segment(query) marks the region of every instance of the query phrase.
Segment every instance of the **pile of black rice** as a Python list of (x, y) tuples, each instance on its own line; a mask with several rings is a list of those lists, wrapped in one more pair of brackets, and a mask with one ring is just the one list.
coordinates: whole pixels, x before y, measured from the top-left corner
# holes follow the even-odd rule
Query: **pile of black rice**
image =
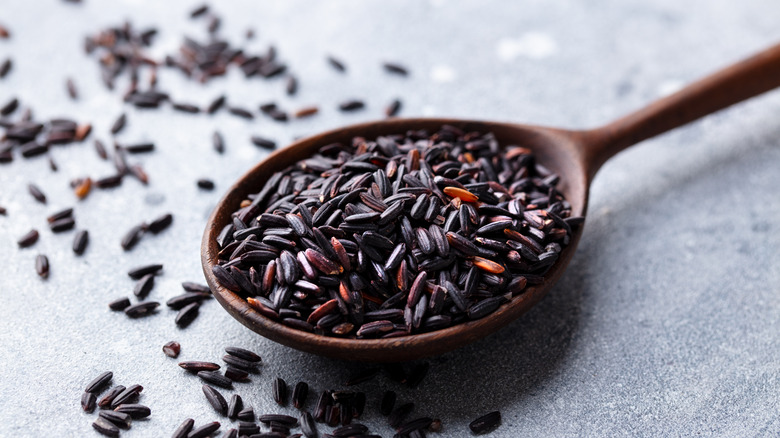
[(438, 132), (415, 131), (368, 140), (357, 136), (350, 144), (335, 143), (321, 147), (316, 155), (271, 175), (259, 192), (246, 198), (218, 237), (219, 261), (212, 271), (223, 286), (241, 295), (260, 313), (295, 328), (323, 335), (363, 338), (396, 337), (435, 330), (487, 316), (532, 285), (539, 284), (571, 239), (572, 227), (581, 224), (581, 217), (571, 217), (571, 206), (556, 188), (559, 177), (537, 162), (530, 149), (516, 145), (502, 147), (492, 133), (465, 132), (457, 127), (444, 125)]

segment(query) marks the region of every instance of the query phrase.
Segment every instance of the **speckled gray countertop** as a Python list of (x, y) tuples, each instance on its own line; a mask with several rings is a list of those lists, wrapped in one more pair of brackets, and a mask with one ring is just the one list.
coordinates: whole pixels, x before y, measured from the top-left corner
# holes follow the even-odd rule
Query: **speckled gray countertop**
[[(384, 104), (401, 96), (406, 116), (430, 115), (514, 121), (570, 127), (589, 127), (604, 123), (711, 71), (780, 40), (780, 4), (773, 0), (621, 1), (507, 1), (220, 2), (224, 36), (238, 43), (249, 26), (258, 34), (246, 47), (259, 52), (272, 42), (301, 80), (299, 95), (285, 98), (281, 81), (245, 80), (237, 69), (205, 86), (184, 80), (176, 71), (161, 70), (159, 86), (182, 99), (204, 105), (220, 93), (250, 109), (273, 99), (290, 109), (317, 102), (323, 113), (308, 120), (280, 124), (261, 117), (250, 123), (223, 112), (212, 117), (175, 113), (169, 108), (142, 112), (122, 105), (119, 90), (111, 93), (102, 86), (95, 60), (82, 52), (83, 37), (128, 18), (139, 27), (158, 26), (161, 30), (150, 53), (158, 57), (176, 50), (183, 34), (203, 37), (205, 24), (186, 17), (194, 5), (183, 1), (87, 1), (79, 6), (58, 1), (4, 0), (0, 20), (13, 34), (0, 42), (0, 60), (12, 56), (14, 68), (0, 83), (0, 104), (16, 96), (40, 118), (69, 116), (95, 125), (91, 140), (53, 150), (60, 171), (51, 173), (44, 157), (0, 165), (0, 203), (9, 213), (0, 217), (0, 436), (96, 436), (90, 426), (96, 415), (80, 412), (79, 399), (85, 383), (104, 370), (114, 370), (114, 383), (144, 385), (142, 401), (154, 410), (149, 420), (136, 421), (124, 437), (169, 436), (183, 418), (232, 424), (208, 407), (198, 379), (186, 374), (160, 352), (165, 341), (179, 340), (183, 359), (220, 360), (224, 346), (237, 345), (258, 351), (263, 357), (262, 374), (235, 388), (257, 411), (291, 413), (293, 408), (277, 408), (271, 398), (271, 378), (308, 382), (314, 391), (339, 388), (354, 365), (304, 354), (265, 340), (234, 321), (214, 300), (205, 304), (195, 322), (184, 331), (174, 326), (172, 309), (163, 308), (154, 316), (134, 321), (108, 310), (107, 302), (133, 292), (127, 268), (150, 262), (164, 262), (165, 268), (149, 298), (162, 301), (180, 293), (182, 280), (202, 281), (198, 247), (207, 214), (230, 183), (266, 154), (247, 140), (254, 133), (285, 144), (298, 136), (381, 117)], [(554, 290), (531, 312), (502, 331), (468, 347), (431, 360), (431, 373), (417, 389), (407, 389), (381, 377), (360, 386), (369, 396), (364, 422), (385, 438), (393, 433), (377, 411), (378, 397), (385, 388), (399, 392), (399, 401), (415, 401), (415, 413), (441, 418), (447, 438), (470, 436), (467, 424), (482, 413), (500, 409), (504, 422), (491, 436), (779, 436), (780, 430), (780, 92), (773, 92), (626, 151), (608, 163), (595, 179), (584, 236), (571, 266)], [(93, 153), (92, 138), (110, 143), (109, 125), (125, 110), (129, 121), (118, 141), (155, 141), (157, 151), (139, 158), (152, 179), (148, 188), (131, 179), (118, 188), (95, 192), (79, 203), (67, 183), (75, 176), (107, 176), (113, 169)], [(45, 215), (73, 205), (78, 227), (90, 230), (92, 242), (82, 258), (71, 253), (72, 232), (54, 235), (47, 229)], [(118, 240), (131, 226), (170, 211), (176, 216), (172, 228), (123, 253)], [(367, 100), (367, 110), (345, 115), (335, 110), (336, 103), (352, 96)], [(392, 77), (380, 70), (382, 60), (398, 60), (411, 69), (409, 78)], [(34, 257), (45, 252), (51, 263), (51, 277), (44, 282), (35, 275)], [(33, 226), (41, 231), (41, 240), (32, 248), (19, 250), (15, 241)], [(220, 157), (211, 150), (210, 135), (217, 128), (226, 136), (227, 153)], [(33, 180), (49, 196), (48, 206), (37, 204), (25, 190)], [(343, 76), (323, 61), (328, 52), (344, 60), (350, 70)], [(67, 99), (64, 77), (73, 76), (82, 96), (76, 103)], [(194, 185), (200, 177), (212, 177), (218, 189), (205, 193)]]

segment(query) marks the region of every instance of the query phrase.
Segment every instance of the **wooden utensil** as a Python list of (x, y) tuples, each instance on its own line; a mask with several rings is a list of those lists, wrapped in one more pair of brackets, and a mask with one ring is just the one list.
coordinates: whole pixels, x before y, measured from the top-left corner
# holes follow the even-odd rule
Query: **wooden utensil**
[(231, 187), (210, 216), (202, 241), (202, 266), (208, 283), (216, 298), (231, 315), (247, 327), (267, 338), (300, 350), (340, 359), (371, 362), (397, 362), (440, 354), (483, 338), (518, 318), (542, 298), (560, 278), (575, 252), (583, 227), (576, 228), (567, 247), (563, 249), (557, 262), (548, 272), (542, 284), (531, 287), (487, 317), (431, 332), (389, 339), (351, 339), (322, 336), (292, 328), (263, 316), (249, 306), (243, 298), (221, 286), (212, 273), (219, 252), (216, 237), (248, 194), (257, 193), (273, 173), (312, 155), (323, 145), (336, 142), (349, 143), (355, 135), (368, 138), (422, 129), (434, 132), (444, 124), (454, 125), (466, 131), (493, 132), (501, 145), (516, 144), (531, 148), (540, 163), (560, 175), (559, 189), (571, 204), (573, 216), (585, 215), (590, 184), (599, 168), (611, 157), (630, 146), (690, 122), (731, 105), (780, 86), (780, 45), (776, 45), (750, 58), (721, 70), (635, 112), (599, 128), (588, 130), (574, 130), (507, 123), (429, 118), (425, 119), (393, 119), (354, 125), (306, 138), (272, 154), (244, 175)]

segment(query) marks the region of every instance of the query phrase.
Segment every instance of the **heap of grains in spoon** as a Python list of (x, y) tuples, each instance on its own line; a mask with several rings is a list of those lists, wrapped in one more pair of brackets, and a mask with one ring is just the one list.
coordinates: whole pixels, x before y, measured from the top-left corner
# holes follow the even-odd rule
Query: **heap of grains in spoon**
[(355, 137), (350, 144), (331, 144), (321, 147), (318, 154), (272, 174), (260, 191), (244, 201), (218, 236), (219, 261), (212, 271), (222, 286), (243, 296), (256, 311), (291, 327), (323, 335), (364, 338), (391, 337), (432, 331), (489, 315), (531, 285), (540, 283), (582, 219), (570, 217), (571, 207), (556, 188), (559, 177), (538, 163), (529, 149), (519, 146), (501, 146), (492, 133), (465, 132), (453, 126), (444, 126), (437, 132), (415, 131), (372, 139)]

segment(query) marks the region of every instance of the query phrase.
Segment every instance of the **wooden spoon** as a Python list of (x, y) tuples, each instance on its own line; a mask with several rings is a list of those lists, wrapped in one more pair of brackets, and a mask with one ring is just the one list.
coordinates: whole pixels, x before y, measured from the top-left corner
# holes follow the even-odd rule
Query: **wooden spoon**
[(728, 67), (642, 109), (599, 128), (581, 131), (507, 123), (442, 119), (393, 119), (355, 125), (335, 130), (301, 140), (272, 154), (239, 179), (221, 200), (210, 217), (202, 241), (202, 265), (208, 283), (216, 298), (229, 313), (247, 327), (267, 338), (300, 350), (340, 359), (373, 362), (397, 362), (440, 354), (478, 340), (508, 324), (527, 311), (547, 293), (561, 276), (575, 252), (583, 227), (575, 228), (569, 245), (562, 251), (556, 264), (548, 271), (542, 284), (531, 287), (487, 317), (436, 331), (389, 339), (348, 339), (323, 336), (294, 329), (263, 316), (249, 306), (243, 298), (221, 286), (212, 273), (212, 268), (217, 262), (218, 249), (216, 238), (223, 227), (231, 221), (231, 214), (248, 195), (259, 191), (272, 174), (314, 154), (320, 146), (336, 142), (349, 143), (355, 135), (368, 138), (422, 129), (434, 132), (446, 123), (467, 131), (494, 132), (501, 145), (516, 144), (531, 148), (541, 164), (560, 175), (559, 189), (571, 204), (573, 216), (586, 215), (589, 186), (598, 169), (610, 158), (627, 147), (774, 88), (780, 85), (780, 45), (776, 45), (750, 58)]

